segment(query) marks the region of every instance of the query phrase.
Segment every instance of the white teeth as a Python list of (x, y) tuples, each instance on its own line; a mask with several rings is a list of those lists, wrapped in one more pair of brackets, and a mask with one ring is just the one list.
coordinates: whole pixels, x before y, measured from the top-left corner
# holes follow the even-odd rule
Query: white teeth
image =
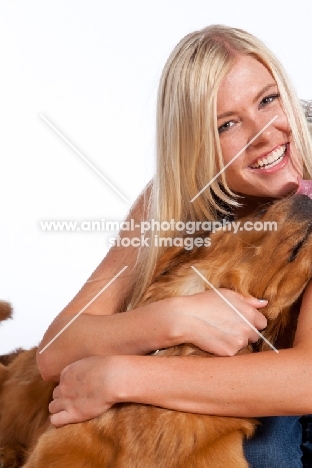
[(267, 168), (272, 167), (279, 163), (280, 161), (283, 157), (285, 153), (287, 147), (288, 146), (284, 145), (278, 148), (265, 157), (258, 159), (256, 163), (250, 166), (251, 168), (256, 169), (264, 167)]

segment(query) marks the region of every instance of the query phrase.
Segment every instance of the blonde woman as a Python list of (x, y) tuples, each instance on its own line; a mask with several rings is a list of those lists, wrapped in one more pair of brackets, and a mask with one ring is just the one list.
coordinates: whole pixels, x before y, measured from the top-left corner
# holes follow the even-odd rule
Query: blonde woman
[[(100, 265), (75, 298), (53, 322), (43, 338), (40, 349), (127, 264), (128, 267), (86, 311), (37, 358), (44, 379), (60, 381), (50, 405), (52, 423), (56, 426), (92, 418), (118, 402), (140, 402), (183, 411), (234, 416), (263, 417), (263, 430), (246, 444), (245, 453), (252, 467), (302, 467), (300, 446), (302, 438), (299, 416), (312, 412), (312, 341), (309, 334), (312, 329), (312, 315), (309, 310), (312, 299), (312, 288), (308, 285), (302, 304), (294, 346), (279, 353), (269, 352), (251, 355), (234, 356), (241, 347), (258, 339), (258, 335), (248, 326), (212, 291), (181, 298), (172, 298), (133, 310), (150, 280), (162, 249), (156, 246), (151, 231), (149, 248), (113, 247)], [(312, 146), (306, 121), (298, 100), (281, 65), (269, 50), (256, 38), (244, 31), (223, 26), (211, 26), (187, 36), (174, 49), (165, 66), (159, 88), (157, 124), (157, 173), (128, 216), (139, 222), (145, 220), (170, 221), (213, 221), (229, 215), (236, 218), (251, 212), (264, 200), (282, 197), (296, 190), (299, 176), (310, 179), (312, 174), (311, 160)], [(220, 358), (211, 360), (201, 360), (196, 367), (188, 358), (157, 359), (146, 355), (154, 350), (189, 341)], [(247, 299), (224, 289), (224, 294), (259, 331), (266, 327), (266, 321), (260, 310), (266, 303), (257, 298)], [(182, 234), (174, 230), (158, 231), (157, 236), (174, 238)], [(241, 151), (241, 155), (229, 164), (233, 157)]]

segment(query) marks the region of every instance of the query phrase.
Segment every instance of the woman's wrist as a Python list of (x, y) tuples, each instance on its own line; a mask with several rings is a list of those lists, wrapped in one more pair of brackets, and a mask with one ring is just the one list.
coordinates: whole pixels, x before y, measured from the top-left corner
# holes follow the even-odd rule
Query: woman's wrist
[(166, 407), (166, 394), (159, 389), (162, 375), (167, 363), (167, 359), (159, 358), (155, 356), (139, 356), (133, 355), (131, 356), (110, 356), (105, 367), (105, 381), (108, 381), (109, 388), (105, 390), (113, 404), (122, 403), (130, 403), (151, 404), (157, 406)]
[(136, 398), (135, 388), (142, 385), (140, 371), (140, 360), (143, 356), (125, 355), (120, 355), (118, 356), (105, 356), (105, 364), (103, 368), (104, 374), (104, 380), (107, 386), (106, 389), (106, 393), (108, 394), (112, 404), (135, 402)]
[(185, 329), (188, 328), (184, 325), (183, 314), (178, 313), (181, 309), (185, 297), (171, 297), (145, 306), (146, 313), (145, 317), (146, 323), (150, 333), (149, 344), (151, 346), (150, 351), (171, 347), (185, 342), (186, 338)]

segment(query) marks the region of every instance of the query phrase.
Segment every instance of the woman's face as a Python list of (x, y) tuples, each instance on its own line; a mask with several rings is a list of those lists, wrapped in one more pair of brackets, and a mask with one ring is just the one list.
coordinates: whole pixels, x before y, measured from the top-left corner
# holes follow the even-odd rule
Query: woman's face
[[(281, 197), (296, 189), (298, 175), (302, 176), (302, 162), (295, 149), (287, 119), (282, 108), (276, 83), (267, 69), (255, 59), (247, 56), (240, 56), (221, 83), (218, 93), (217, 106), (218, 126), (224, 163), (228, 163), (242, 150), (241, 154), (232, 162), (226, 170), (226, 174), (229, 187), (235, 192), (258, 197)], [(266, 129), (261, 131), (276, 115), (277, 117)], [(259, 136), (251, 143), (249, 142), (260, 132)]]

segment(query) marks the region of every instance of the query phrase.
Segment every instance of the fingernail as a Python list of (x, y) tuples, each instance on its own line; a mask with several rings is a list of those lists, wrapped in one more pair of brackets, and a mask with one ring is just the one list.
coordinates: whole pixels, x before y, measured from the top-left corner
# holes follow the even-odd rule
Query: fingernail
[(266, 299), (262, 299), (258, 298), (258, 301), (264, 303), (264, 302), (268, 302)]

